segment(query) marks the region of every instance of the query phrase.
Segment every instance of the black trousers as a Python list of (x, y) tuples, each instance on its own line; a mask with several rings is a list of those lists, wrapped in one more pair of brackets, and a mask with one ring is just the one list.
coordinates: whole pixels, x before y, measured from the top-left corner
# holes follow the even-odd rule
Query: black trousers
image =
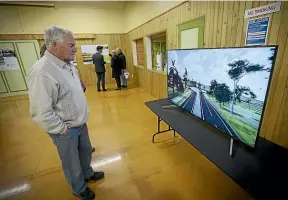
[(118, 90), (120, 87), (121, 89), (121, 82), (120, 77), (115, 77), (116, 82)]
[(100, 82), (102, 82), (102, 88), (104, 91), (105, 87), (105, 72), (96, 72), (97, 74), (98, 79), (97, 82), (97, 88), (99, 91), (100, 87)]

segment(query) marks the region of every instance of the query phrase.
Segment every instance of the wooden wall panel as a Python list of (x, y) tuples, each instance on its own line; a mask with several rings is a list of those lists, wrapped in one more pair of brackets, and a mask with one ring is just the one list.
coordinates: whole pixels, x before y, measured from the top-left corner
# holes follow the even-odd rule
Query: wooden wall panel
[[(77, 67), (80, 73), (81, 79), (86, 85), (91, 86), (95, 86), (96, 84), (96, 75), (93, 64), (89, 65), (85, 65), (83, 64), (83, 60), (81, 54), (81, 45), (96, 44), (108, 44), (109, 50), (115, 49), (118, 47), (120, 47), (126, 56), (127, 48), (126, 42), (126, 38), (124, 34), (95, 34), (95, 37), (93, 38), (76, 39), (77, 51), (76, 57), (77, 63)], [(112, 72), (110, 64), (106, 64), (106, 82), (107, 84), (116, 82), (112, 79)]]
[[(125, 55), (127, 51), (126, 37), (125, 34), (75, 34), (75, 39), (77, 47), (76, 59), (77, 61), (77, 68), (80, 74), (81, 79), (87, 86), (96, 85), (96, 76), (94, 68), (94, 65), (84, 65), (83, 60), (81, 54), (81, 45), (98, 44), (108, 44), (110, 50), (120, 47)], [(10, 39), (22, 40), (37, 39), (39, 43), (40, 48), (44, 43), (44, 39), (43, 35), (39, 34), (30, 34), (32, 35), (26, 34), (16, 34), (11, 35), (0, 35), (0, 40), (12, 40)], [(106, 67), (107, 70), (106, 75), (106, 83), (114, 83), (112, 77), (110, 64), (107, 64)]]
[[(246, 31), (248, 20), (244, 18), (244, 11), (251, 8), (266, 5), (269, 1), (237, 1), (224, 1), (220, 2), (206, 1), (189, 1), (165, 13), (151, 21), (127, 33), (128, 55), (131, 54), (131, 40), (136, 38), (141, 38), (152, 33), (163, 30), (167, 30), (167, 49), (176, 49), (178, 44), (178, 36), (177, 25), (186, 21), (197, 18), (201, 16), (205, 16), (204, 44), (204, 48), (218, 47), (245, 46)], [(270, 16), (270, 29), (268, 33), (268, 44), (279, 44), (279, 49), (273, 76), (265, 114), (263, 120), (260, 135), (268, 139), (288, 148), (288, 56), (288, 2), (282, 1), (281, 11), (265, 16)], [(133, 73), (137, 71), (137, 77), (133, 79), (135, 84), (144, 89), (157, 98), (162, 98), (167, 97), (166, 84), (166, 76), (142, 69), (134, 68), (132, 58), (128, 59), (128, 69)], [(144, 80), (137, 80), (142, 78)]]
[(139, 66), (143, 66), (145, 61), (144, 46), (143, 38), (136, 40), (136, 46), (137, 58), (137, 62)]
[[(287, 92), (288, 83), (287, 85), (288, 69), (288, 35), (288, 2), (282, 2), (282, 16), (280, 24), (280, 29), (278, 29), (278, 35), (276, 44), (280, 45), (279, 46), (278, 53), (272, 81), (268, 100), (266, 112), (264, 118), (261, 134), (266, 137), (283, 145), (288, 146), (288, 141), (287, 132), (282, 131), (287, 127), (287, 115), (282, 115), (287, 112), (288, 106), (288, 102), (284, 97)], [(271, 33), (275, 34), (273, 29), (271, 29)], [(282, 137), (287, 139), (283, 140), (282, 141)], [(275, 42), (273, 40), (271, 42)]]

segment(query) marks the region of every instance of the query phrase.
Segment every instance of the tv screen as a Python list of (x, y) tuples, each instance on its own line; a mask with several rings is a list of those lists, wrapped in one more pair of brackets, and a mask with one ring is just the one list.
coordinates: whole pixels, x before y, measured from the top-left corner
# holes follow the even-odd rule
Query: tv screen
[(168, 97), (169, 101), (184, 109), (199, 118), (216, 128), (252, 147), (254, 147), (261, 123), (269, 84), (277, 51), (277, 46), (265, 46), (261, 47), (246, 47), (232, 48), (202, 49), (168, 50)]

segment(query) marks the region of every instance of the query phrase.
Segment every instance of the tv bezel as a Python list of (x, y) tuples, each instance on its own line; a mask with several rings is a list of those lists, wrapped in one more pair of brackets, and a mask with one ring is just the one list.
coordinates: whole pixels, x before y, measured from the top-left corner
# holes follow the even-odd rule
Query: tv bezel
[[(200, 48), (180, 49), (171, 49), (167, 50), (167, 97), (168, 101), (174, 105), (175, 105), (191, 115), (191, 116), (201, 120), (202, 121), (207, 125), (223, 133), (229, 137), (229, 138), (233, 138), (235, 140), (239, 141), (244, 144), (248, 147), (255, 149), (256, 146), (258, 141), (259, 135), (260, 131), (261, 133), (263, 119), (265, 111), (266, 111), (266, 106), (269, 94), (271, 93), (270, 89), (272, 78), (274, 71), (274, 67), (276, 62), (278, 50), (278, 45), (256, 45), (252, 46), (248, 46), (230, 47), (208, 48)], [(169, 70), (168, 63), (169, 59), (168, 52), (171, 51), (179, 51), (179, 50), (183, 51), (190, 50), (188, 51), (195, 50), (199, 50), (218, 49), (231, 49), (250, 48), (262, 48), (265, 47), (274, 47), (275, 51), (274, 58), (271, 65), (271, 71), (270, 73), (266, 92), (260, 121), (258, 130), (257, 131), (255, 142), (253, 147), (247, 144), (239, 139), (232, 136), (220, 129), (207, 122), (206, 121), (190, 112), (176, 104), (171, 101), (168, 97), (168, 84)]]

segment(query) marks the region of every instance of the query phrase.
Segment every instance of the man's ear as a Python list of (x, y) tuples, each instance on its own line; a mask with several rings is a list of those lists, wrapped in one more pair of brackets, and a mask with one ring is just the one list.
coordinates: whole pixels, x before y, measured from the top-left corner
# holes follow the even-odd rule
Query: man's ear
[(54, 41), (52, 43), (52, 47), (56, 47), (57, 43), (58, 42)]

